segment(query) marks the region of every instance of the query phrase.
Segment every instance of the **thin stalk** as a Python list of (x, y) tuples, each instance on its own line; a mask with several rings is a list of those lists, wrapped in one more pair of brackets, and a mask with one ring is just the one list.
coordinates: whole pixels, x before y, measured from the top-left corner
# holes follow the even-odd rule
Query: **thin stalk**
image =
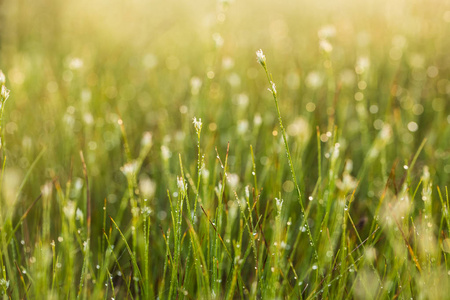
[[(279, 110), (278, 96), (275, 84), (272, 79), (272, 77), (268, 70), (265, 57), (260, 49), (257, 53), (258, 61), (263, 67), (268, 80), (270, 85), (269, 91), (272, 93), (276, 108), (279, 124), (281, 130), (285, 148), (285, 150), (291, 174), (295, 187), (298, 196), (298, 200), (301, 208), (302, 217), (306, 219), (307, 217), (304, 206), (301, 192), (298, 184), (297, 179), (292, 160), (291, 155), (289, 148), (286, 133), (283, 124), (280, 109)], [(318, 263), (318, 255), (314, 240), (308, 223), (306, 221), (305, 224), (310, 242), (314, 252), (314, 258)]]

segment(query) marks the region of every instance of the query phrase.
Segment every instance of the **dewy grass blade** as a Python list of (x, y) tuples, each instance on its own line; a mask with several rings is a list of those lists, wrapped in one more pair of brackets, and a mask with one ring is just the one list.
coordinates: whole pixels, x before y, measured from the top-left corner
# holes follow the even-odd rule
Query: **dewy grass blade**
[[(261, 49), (256, 52), (257, 56), (257, 61), (260, 63), (264, 70), (270, 85), (269, 91), (271, 92), (275, 103), (279, 124), (281, 130), (285, 148), (285, 150), (291, 174), (298, 197), (298, 200), (300, 205), (303, 218), (306, 219), (307, 217), (305, 210), (301, 192), (298, 184), (296, 175), (290, 152), (287, 139), (286, 133), (283, 124), (280, 109), (279, 110), (278, 95), (274, 81), (273, 83), (272, 77), (269, 73), (266, 63), (266, 58)], [(313, 238), (311, 232), (308, 222), (305, 222), (305, 227), (306, 227), (309, 239), (314, 252), (314, 257), (317, 263), (319, 259), (317, 249)]]

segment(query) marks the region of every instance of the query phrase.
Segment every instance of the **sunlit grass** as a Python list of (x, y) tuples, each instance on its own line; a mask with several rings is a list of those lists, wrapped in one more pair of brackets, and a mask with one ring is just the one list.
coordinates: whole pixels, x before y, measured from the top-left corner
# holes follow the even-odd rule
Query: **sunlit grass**
[(202, 5), (180, 0), (150, 5), (144, 1), (81, 1), (57, 2), (0, 1), (1, 171), (0, 200), (0, 287), (4, 299), (36, 298), (61, 299), (353, 299), (445, 299), (450, 291), (450, 226), (448, 185), (450, 176), (450, 63), (448, 59), (450, 7), (441, 0), (431, 5), (421, 1), (318, 1), (313, 3), (256, 1), (200, 1)]

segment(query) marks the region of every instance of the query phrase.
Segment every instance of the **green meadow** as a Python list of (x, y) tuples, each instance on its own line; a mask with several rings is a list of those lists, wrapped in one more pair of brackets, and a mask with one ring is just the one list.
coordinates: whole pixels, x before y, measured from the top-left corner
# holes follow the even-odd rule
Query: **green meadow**
[(95, 0), (0, 0), (0, 291), (2, 299), (446, 299), (450, 293), (450, 219), (449, 210), (450, 160), (450, 2), (446, 0), (338, 0), (334, 1), (202, 0)]

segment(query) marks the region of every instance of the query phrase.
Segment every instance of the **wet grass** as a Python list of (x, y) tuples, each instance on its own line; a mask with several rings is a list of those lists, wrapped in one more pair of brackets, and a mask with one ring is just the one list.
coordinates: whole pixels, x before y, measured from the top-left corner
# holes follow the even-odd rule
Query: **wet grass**
[(152, 7), (140, 0), (125, 4), (118, 1), (77, 1), (38, 3), (0, 2), (0, 59), (2, 95), (1, 116), (1, 179), (0, 240), (1, 291), (4, 299), (46, 298), (51, 299), (374, 299), (443, 299), (450, 293), (449, 184), (450, 172), (450, 62), (448, 58), (450, 7), (442, 1), (432, 5), (420, 2), (358, 1), (303, 3), (291, 1), (276, 5), (268, 1), (246, 3), (222, 1), (197, 7), (186, 1), (172, 1)]

